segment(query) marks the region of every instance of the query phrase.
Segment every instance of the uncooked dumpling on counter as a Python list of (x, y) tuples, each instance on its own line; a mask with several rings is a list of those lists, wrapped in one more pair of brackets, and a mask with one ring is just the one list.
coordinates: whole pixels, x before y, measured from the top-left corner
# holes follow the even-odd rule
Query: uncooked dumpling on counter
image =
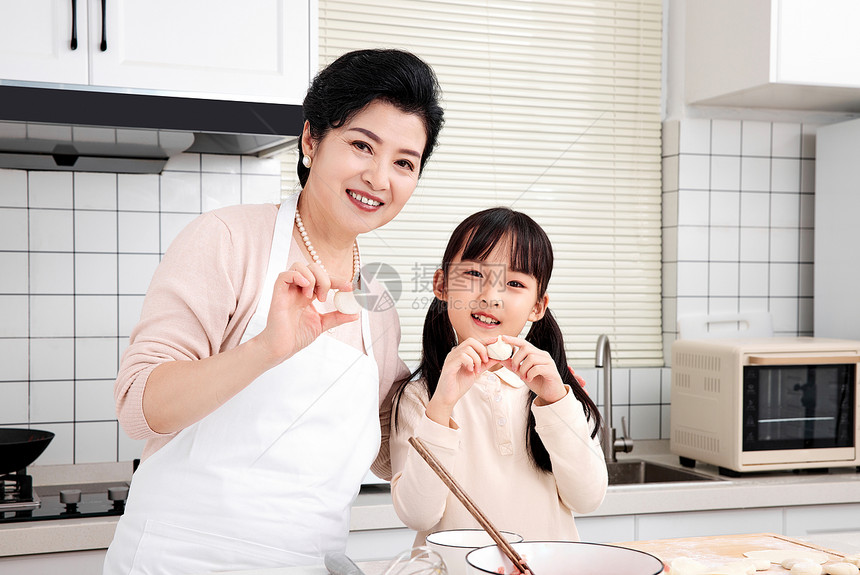
[(691, 558), (683, 557), (679, 557), (671, 561), (670, 571), (670, 575), (701, 575), (708, 567), (704, 564)]
[(709, 566), (690, 558), (682, 557), (672, 560), (670, 575), (752, 575), (757, 571), (761, 571), (769, 569), (770, 565), (769, 561), (764, 564), (758, 564), (755, 560), (747, 559), (723, 564), (715, 567)]
[(824, 565), (824, 572), (828, 575), (856, 575), (860, 574), (860, 569), (856, 564), (847, 562), (837, 562), (839, 563), (828, 564)]
[[(821, 564), (812, 561), (804, 560), (796, 561), (791, 565), (790, 570), (791, 575), (822, 575), (822, 568)], [(783, 562), (783, 567), (785, 567), (785, 562)]]
[(704, 575), (754, 575), (757, 570), (754, 561), (748, 559), (724, 564), (716, 568), (707, 570)]
[(744, 556), (751, 559), (765, 559), (773, 563), (781, 564), (785, 559), (801, 559), (821, 564), (825, 563), (829, 558), (825, 553), (813, 550), (808, 550), (766, 549), (764, 550), (756, 550), (744, 552)]

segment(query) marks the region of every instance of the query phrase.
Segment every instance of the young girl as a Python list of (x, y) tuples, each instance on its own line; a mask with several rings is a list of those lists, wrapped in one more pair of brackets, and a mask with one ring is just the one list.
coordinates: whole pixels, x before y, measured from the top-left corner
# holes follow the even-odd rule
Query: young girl
[[(437, 530), (480, 527), (471, 515), (408, 442), (411, 436), (420, 437), (497, 528), (518, 533), (528, 540), (579, 540), (572, 513), (590, 513), (602, 503), (607, 487), (607, 470), (597, 436), (601, 420), (598, 410), (567, 366), (561, 331), (549, 310), (546, 292), (554, 261), (550, 239), (536, 222), (523, 213), (500, 207), (481, 211), (467, 218), (455, 229), (433, 281), (435, 298), (424, 321), (422, 361), (411, 378), (397, 382), (391, 431), (392, 495), (397, 516), (409, 527), (417, 531), (416, 545), (422, 544), (427, 534)], [(499, 338), (513, 347), (513, 356), (502, 361), (490, 359), (487, 347)], [(533, 322), (525, 338), (518, 337), (528, 322)]]

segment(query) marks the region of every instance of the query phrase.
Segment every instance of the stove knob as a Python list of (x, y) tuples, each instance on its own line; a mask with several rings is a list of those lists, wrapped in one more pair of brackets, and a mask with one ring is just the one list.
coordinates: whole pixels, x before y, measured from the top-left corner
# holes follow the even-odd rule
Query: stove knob
[(60, 491), (60, 501), (65, 504), (66, 508), (65, 512), (71, 514), (77, 513), (77, 505), (81, 500), (81, 489), (68, 489)]
[(108, 496), (109, 500), (114, 501), (125, 501), (128, 495), (129, 489), (127, 486), (118, 486), (114, 487), (110, 487), (108, 490)]
[(129, 489), (127, 486), (116, 486), (108, 488), (108, 496), (109, 500), (113, 501), (114, 511), (120, 514), (124, 512), (126, 499), (128, 495)]
[(78, 504), (81, 500), (81, 493), (82, 493), (80, 489), (69, 489), (65, 490), (60, 490), (60, 501), (65, 504)]

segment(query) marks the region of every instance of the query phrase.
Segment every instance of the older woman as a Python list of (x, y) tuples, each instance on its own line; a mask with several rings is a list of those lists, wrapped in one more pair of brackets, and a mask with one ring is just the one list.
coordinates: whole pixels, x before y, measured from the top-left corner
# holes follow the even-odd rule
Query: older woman
[[(317, 563), (326, 552), (345, 550), (350, 506), (374, 458), (383, 470), (387, 460), (387, 446), (380, 450), (379, 404), (395, 379), (407, 370), (397, 356), (400, 331), (395, 310), (348, 315), (335, 309), (331, 289), (348, 290), (359, 283), (360, 255), (356, 238), (389, 222), (405, 205), (434, 146), (443, 121), (436, 78), (428, 65), (410, 53), (394, 50), (364, 50), (343, 55), (316, 76), (303, 105), (305, 117), (298, 170), (303, 189), (299, 195), (279, 205), (238, 206), (212, 211), (197, 218), (174, 240), (154, 276), (120, 368), (115, 390), (120, 421), (132, 438), (147, 439), (141, 464), (134, 476), (128, 502), (107, 555), (105, 573), (189, 573)], [(382, 291), (365, 281), (360, 289), (372, 295)]]

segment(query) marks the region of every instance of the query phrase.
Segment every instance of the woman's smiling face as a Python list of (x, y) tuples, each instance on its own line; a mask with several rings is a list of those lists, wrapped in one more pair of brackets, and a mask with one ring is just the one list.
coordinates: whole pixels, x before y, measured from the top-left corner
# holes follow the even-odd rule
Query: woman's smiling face
[(507, 242), (499, 242), (484, 261), (463, 261), (459, 255), (450, 263), (447, 279), (439, 269), (434, 277), (434, 292), (437, 298), (447, 302), (448, 316), (460, 342), (470, 337), (482, 340), (501, 335), (518, 336), (528, 321), (536, 321), (543, 316), (547, 303), (546, 295), (539, 298), (537, 279), (529, 274), (512, 270), (509, 264), (510, 249)]
[(318, 143), (311, 140), (307, 124), (302, 139), (303, 153), (311, 159), (312, 165), (305, 189), (311, 192), (306, 196), (313, 201), (325, 203), (338, 222), (357, 234), (367, 232), (386, 224), (398, 214), (411, 196), (417, 186), (421, 157), (426, 141), (426, 131), (422, 119), (417, 115), (404, 112), (386, 101), (374, 100), (341, 127), (331, 129)]

